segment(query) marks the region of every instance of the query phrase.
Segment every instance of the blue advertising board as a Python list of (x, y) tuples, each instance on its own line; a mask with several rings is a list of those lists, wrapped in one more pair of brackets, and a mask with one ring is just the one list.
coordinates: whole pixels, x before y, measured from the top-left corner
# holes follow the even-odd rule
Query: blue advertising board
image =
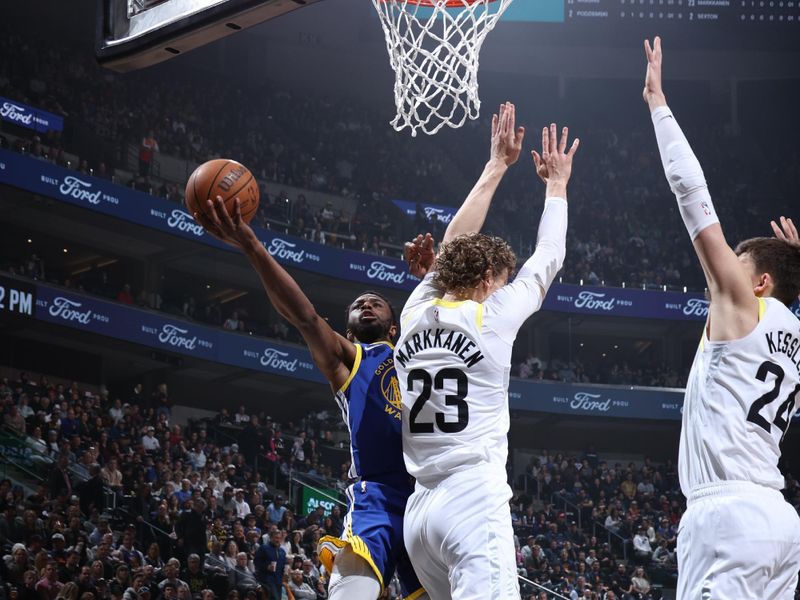
[[(237, 251), (209, 235), (180, 205), (96, 178), (8, 151), (0, 149), (0, 182), (67, 203), (193, 241), (229, 251)], [(420, 279), (409, 274), (402, 260), (334, 248), (269, 230), (254, 228), (258, 238), (273, 257), (283, 265), (353, 282), (408, 291), (412, 291)], [(542, 309), (577, 314), (656, 319), (703, 321), (707, 316), (708, 302), (702, 294), (554, 284), (545, 299)], [(795, 303), (793, 310), (800, 318), (800, 304)]]
[[(457, 211), (457, 208), (448, 206), (423, 203), (419, 203), (425, 215), (427, 220), (436, 219), (443, 224), (449, 224)], [(417, 211), (417, 203), (399, 199), (395, 199), (391, 201), (409, 218), (414, 219)]]
[(518, 379), (511, 379), (509, 387), (509, 402), (511, 410), (519, 410), (561, 414), (577, 416), (610, 417), (636, 419), (671, 420), (680, 420), (682, 412), (684, 390), (622, 387), (551, 382), (537, 382)]
[(325, 379), (314, 366), (307, 349), (274, 343), (270, 340), (229, 332), (118, 303), (92, 297), (66, 290), (37, 284), (34, 318), (43, 321), (183, 355), (258, 371), (323, 383)]
[[(182, 355), (252, 370), (324, 384), (326, 380), (315, 366), (307, 349), (278, 343), (271, 340), (225, 331), (127, 305), (41, 284), (35, 284), (34, 319)], [(509, 391), (510, 408), (514, 410), (606, 417), (671, 420), (679, 419), (684, 394), (680, 390), (636, 389), (625, 387), (578, 385), (512, 379)]]
[(30, 106), (24, 103), (9, 99), (0, 96), (0, 118), (4, 121), (42, 133), (46, 133), (50, 131), (63, 131), (64, 121), (63, 117), (35, 107)]

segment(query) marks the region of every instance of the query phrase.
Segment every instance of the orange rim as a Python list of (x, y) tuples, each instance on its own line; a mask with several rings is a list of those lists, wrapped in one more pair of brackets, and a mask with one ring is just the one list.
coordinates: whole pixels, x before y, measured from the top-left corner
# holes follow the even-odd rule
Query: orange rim
[[(457, 8), (464, 7), (465, 4), (470, 5), (477, 3), (487, 1), (485, 0), (406, 0), (408, 4), (418, 5), (425, 7), (435, 7), (443, 4), (448, 8)], [(403, 0), (379, 0), (385, 3), (400, 1)], [(497, 0), (488, 0), (489, 4)]]

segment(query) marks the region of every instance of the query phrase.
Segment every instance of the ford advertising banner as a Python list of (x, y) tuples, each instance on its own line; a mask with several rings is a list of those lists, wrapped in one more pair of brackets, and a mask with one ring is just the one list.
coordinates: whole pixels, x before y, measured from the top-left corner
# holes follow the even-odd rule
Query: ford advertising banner
[[(118, 303), (40, 284), (21, 282), (16, 288), (30, 288), (35, 296), (34, 318), (43, 321), (175, 353), (247, 369), (324, 384), (326, 380), (314, 366), (309, 352), (304, 348), (277, 343), (271, 340), (233, 333)], [(637, 419), (680, 420), (683, 401), (683, 390), (605, 386), (511, 379), (509, 390), (510, 409), (569, 415)], [(4, 278), (14, 282), (21, 280)]]
[(50, 131), (63, 131), (64, 123), (63, 117), (28, 105), (23, 103), (5, 98), (0, 95), (0, 118), (4, 121), (42, 133), (46, 133)]
[(677, 390), (583, 385), (552, 382), (536, 382), (517, 379), (512, 379), (509, 388), (509, 401), (511, 409), (582, 416), (667, 420), (677, 420), (681, 419), (684, 391)]
[[(447, 206), (421, 203), (420, 204), (425, 215), (428, 220), (435, 219), (446, 225), (450, 223), (457, 210), (457, 208)], [(391, 201), (408, 217), (413, 220), (416, 215), (416, 203), (404, 200), (395, 199)]]
[[(228, 251), (236, 251), (206, 233), (180, 205), (96, 178), (11, 152), (0, 148), (0, 182), (77, 206)], [(707, 317), (708, 303), (701, 294), (553, 284), (545, 300), (543, 309), (571, 313), (655, 319), (702, 321)], [(401, 260), (334, 248), (256, 227), (256, 233), (265, 247), (281, 264), (345, 280), (408, 291), (413, 290), (419, 280), (410, 274)], [(800, 318), (800, 306), (796, 303), (792, 309)]]
[(184, 355), (253, 370), (322, 383), (326, 381), (314, 366), (306, 349), (272, 343), (268, 340), (231, 333), (125, 305), (37, 284), (34, 317), (40, 320)]
[[(41, 284), (34, 286), (36, 297), (34, 315), (36, 319), (157, 349), (238, 367), (325, 384), (325, 379), (315, 367), (307, 349), (276, 343), (270, 340), (228, 332), (141, 309)], [(510, 385), (509, 397), (511, 409), (541, 412), (605, 417), (674, 420), (679, 419), (683, 398), (682, 391), (638, 389), (542, 382), (513, 379)]]

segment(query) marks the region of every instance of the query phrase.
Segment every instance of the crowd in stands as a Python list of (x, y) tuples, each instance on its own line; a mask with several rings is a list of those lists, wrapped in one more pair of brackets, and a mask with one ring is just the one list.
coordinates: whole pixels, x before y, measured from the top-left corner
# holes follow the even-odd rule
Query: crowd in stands
[[(161, 599), (325, 599), (327, 576), (315, 549), (322, 534), (341, 534), (343, 513), (338, 505), (328, 512), (321, 506), (303, 515), (287, 496), (289, 478), (300, 475), (342, 490), (346, 486), (349, 455), (337, 415), (327, 410), (281, 426), (262, 411), (256, 415), (241, 406), (232, 414), (225, 408), (214, 418), (181, 426), (171, 422), (174, 402), (165, 383), (148, 390), (138, 383), (124, 393), (110, 393), (106, 388), (59, 384), (23, 374), (0, 383), (4, 430), (27, 436), (36, 456), (49, 457), (53, 464), (37, 488), (26, 490), (7, 479), (0, 482), (0, 547), (4, 556), (0, 566), (0, 593), (4, 599), (134, 600)], [(660, 586), (674, 584), (676, 531), (685, 506), (673, 462), (657, 465), (646, 457), (641, 464), (610, 464), (591, 447), (578, 456), (541, 451), (516, 481), (512, 509), (519, 574), (541, 587), (523, 583), (524, 599), (549, 600), (548, 589), (572, 599), (635, 600), (660, 597)], [(800, 484), (789, 475), (785, 495), (800, 511)], [(399, 590), (391, 583), (383, 596), (394, 600)]]
[[(163, 299), (159, 293), (149, 293), (144, 290), (133, 290), (129, 282), (118, 285), (109, 280), (107, 272), (102, 270), (90, 270), (75, 278), (45, 277), (46, 260), (33, 252), (24, 260), (11, 264), (0, 261), (0, 269), (5, 269), (12, 273), (39, 280), (45, 279), (79, 291), (96, 295), (134, 306), (168, 312), (189, 320), (223, 328), (229, 331), (247, 332), (282, 341), (302, 344), (303, 340), (297, 331), (276, 314), (269, 321), (262, 315), (249, 314), (246, 310), (225, 309), (217, 302), (200, 303), (192, 296)], [(521, 378), (547, 382), (584, 383), (678, 388), (684, 385), (688, 371), (679, 372), (661, 363), (640, 359), (635, 361), (600, 359), (588, 362), (575, 359), (570, 360), (555, 356), (545, 359), (529, 354), (523, 361), (514, 364), (512, 374)]]
[[(409, 236), (427, 228), (440, 235), (442, 226), (421, 214), (409, 220), (389, 202), (396, 197), (418, 202), (455, 205), (463, 199), (487, 156), (488, 109), (481, 119), (445, 136), (416, 138), (395, 134), (387, 124), (390, 107), (364, 107), (350, 99), (288, 91), (269, 82), (250, 87), (224, 86), (208, 97), (198, 98), (191, 68), (171, 76), (146, 71), (122, 76), (100, 69), (89, 56), (73, 49), (44, 44), (7, 30), (0, 40), (0, 94), (66, 115), (71, 133), (19, 142), (16, 149), (61, 163), (65, 149), (82, 156), (72, 167), (101, 176), (111, 176), (114, 166), (123, 166), (128, 145), (138, 148), (138, 170), (131, 186), (179, 201), (183, 183), (157, 179), (158, 153), (200, 161), (219, 156), (231, 156), (250, 166), (262, 182), (271, 184), (258, 221), (264, 225), (280, 223), (289, 231), (318, 241), (383, 254), (396, 251)], [(571, 185), (571, 225), (563, 281), (594, 284), (703, 289), (703, 276), (670, 198), (645, 113), (632, 127), (621, 115), (609, 115), (620, 127), (599, 126), (590, 120), (580, 123), (582, 97), (568, 96), (560, 101), (565, 110), (573, 108), (583, 143), (580, 169)], [(794, 191), (800, 184), (800, 162), (789, 131), (771, 131), (769, 137), (754, 128), (761, 123), (742, 108), (740, 116), (746, 134), (733, 134), (722, 116), (713, 113), (686, 117), (693, 141), (718, 201), (717, 208), (730, 240), (769, 233), (768, 220), (790, 210)], [(542, 194), (529, 169), (520, 165), (508, 174), (487, 223), (487, 230), (505, 237), (523, 254), (530, 251)], [(311, 210), (302, 194), (291, 198), (279, 189), (283, 185), (359, 199), (354, 215), (328, 207)], [(748, 153), (732, 150), (746, 135)]]
[[(609, 463), (590, 445), (582, 454), (572, 455), (543, 451), (532, 459), (516, 486), (525, 492), (516, 494), (512, 502), (512, 518), (519, 545), (517, 549), (517, 561), (520, 574), (571, 599), (619, 600), (661, 597), (661, 588), (673, 588), (677, 577), (676, 540), (681, 516), (685, 510), (685, 499), (680, 491), (676, 465), (671, 461), (658, 465), (647, 457), (639, 464)], [(800, 512), (800, 482), (787, 474), (784, 497)]]
[(637, 385), (651, 387), (661, 387), (678, 388), (683, 386), (689, 372), (679, 373), (663, 364), (642, 360), (635, 362), (603, 359), (587, 364), (579, 360), (568, 360), (553, 356), (549, 361), (529, 354), (525, 360), (515, 366), (514, 374), (524, 379), (532, 379), (538, 381), (555, 381), (569, 383), (596, 383), (614, 385)]
[[(320, 564), (315, 547), (322, 534), (341, 535), (343, 513), (338, 505), (326, 516), (321, 508), (309, 514), (298, 514), (286, 500), (287, 480), (295, 473), (344, 481), (349, 464), (323, 465), (321, 448), (328, 444), (334, 459), (350, 454), (339, 451), (331, 430), (321, 429), (332, 418), (326, 414), (308, 416), (286, 428), (295, 435), (284, 441), (281, 426), (264, 414), (249, 414), (243, 407), (231, 416), (224, 409), (215, 420), (186, 429), (171, 422), (172, 400), (164, 383), (148, 393), (139, 383), (123, 395), (110, 395), (105, 387), (93, 391), (77, 385), (52, 384), (46, 377), (33, 380), (22, 373), (17, 380), (0, 382), (4, 428), (17, 435), (27, 435), (30, 453), (13, 455), (17, 461), (52, 461), (52, 467), (36, 488), (27, 490), (7, 479), (0, 482), (0, 545), (5, 556), (0, 566), (0, 594), (13, 599), (192, 598), (324, 599), (327, 574)], [(238, 434), (239, 443), (218, 442), (216, 436), (225, 429)], [(385, 598), (394, 598), (395, 587), (389, 585)]]

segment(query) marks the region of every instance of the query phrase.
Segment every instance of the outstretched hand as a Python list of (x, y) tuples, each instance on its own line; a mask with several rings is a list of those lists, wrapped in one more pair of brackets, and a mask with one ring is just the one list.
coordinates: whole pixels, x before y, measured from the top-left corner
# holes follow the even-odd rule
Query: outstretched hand
[(206, 210), (201, 213), (194, 213), (193, 217), (213, 236), (226, 243), (244, 250), (259, 242), (252, 229), (242, 218), (241, 203), (237, 197), (234, 201), (234, 213), (232, 217), (222, 198), (218, 196), (213, 202), (210, 198), (206, 202)]
[(525, 132), (524, 127), (516, 127), (515, 118), (515, 104), (507, 102), (500, 106), (499, 114), (494, 114), (492, 120), (491, 151), (490, 160), (502, 161), (506, 166), (511, 166), (517, 162), (521, 153)]
[(775, 220), (771, 221), (771, 226), (776, 237), (781, 240), (786, 242), (795, 247), (800, 248), (800, 236), (797, 229), (793, 223), (792, 219), (781, 216), (779, 225)]
[(574, 139), (568, 152), (566, 150), (569, 132), (568, 127), (563, 127), (560, 140), (558, 139), (556, 123), (552, 123), (549, 127), (544, 127), (542, 131), (542, 152), (531, 151), (537, 174), (547, 185), (549, 190), (550, 186), (563, 187), (564, 191), (552, 194), (548, 190), (548, 195), (565, 196), (565, 189), (571, 175), (572, 161), (580, 143), (578, 138)]
[(644, 47), (648, 63), (647, 67), (645, 83), (643, 93), (643, 98), (650, 108), (651, 111), (660, 106), (666, 106), (666, 101), (662, 85), (662, 64), (663, 56), (661, 46), (661, 37), (655, 36), (652, 47), (649, 40), (644, 40)]
[(420, 234), (413, 240), (404, 244), (404, 257), (409, 268), (409, 272), (416, 277), (423, 278), (431, 269), (435, 261), (434, 242), (433, 238), (429, 232), (424, 237)]

